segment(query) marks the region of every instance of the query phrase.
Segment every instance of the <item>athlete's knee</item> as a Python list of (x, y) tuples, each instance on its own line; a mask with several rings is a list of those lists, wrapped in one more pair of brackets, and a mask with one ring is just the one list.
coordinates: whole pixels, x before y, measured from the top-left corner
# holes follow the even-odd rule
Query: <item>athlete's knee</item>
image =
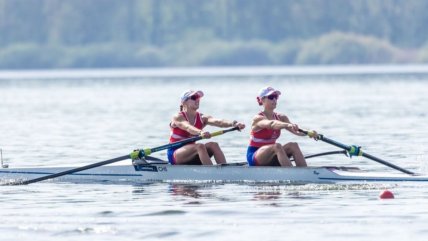
[(220, 149), (219, 144), (216, 142), (209, 142), (205, 144), (206, 148), (211, 150)]
[(298, 144), (299, 143), (294, 142), (290, 142), (289, 145), (292, 150), (299, 150), (300, 148)]
[(196, 143), (198, 144), (194, 144), (196, 145), (196, 149), (199, 151), (207, 151), (207, 149), (205, 145), (206, 144), (200, 143)]
[(275, 152), (277, 152), (281, 150), (282, 150), (282, 145), (278, 143), (274, 143), (276, 144), (273, 144), (273, 148)]

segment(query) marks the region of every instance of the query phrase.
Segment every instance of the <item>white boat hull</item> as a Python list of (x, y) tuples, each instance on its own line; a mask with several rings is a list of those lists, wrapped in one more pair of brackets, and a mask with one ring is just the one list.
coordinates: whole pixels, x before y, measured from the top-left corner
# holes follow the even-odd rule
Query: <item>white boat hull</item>
[[(401, 182), (405, 181), (414, 182), (428, 182), (428, 176), (424, 175), (412, 175), (397, 173), (375, 172), (368, 172), (353, 168), (323, 167), (292, 168), (272, 167), (257, 167), (226, 165), (227, 166), (201, 166), (179, 165), (173, 166), (168, 164), (134, 165), (110, 166), (103, 166), (59, 177), (53, 180), (67, 182), (106, 182), (121, 183), (128, 182), (135, 183), (158, 182), (223, 182), (228, 183), (251, 182), (274, 182), (295, 184), (316, 183), (367, 182)], [(73, 167), (50, 167), (48, 168), (6, 168), (0, 169), (0, 176), (2, 183), (20, 180), (28, 180), (73, 169)]]

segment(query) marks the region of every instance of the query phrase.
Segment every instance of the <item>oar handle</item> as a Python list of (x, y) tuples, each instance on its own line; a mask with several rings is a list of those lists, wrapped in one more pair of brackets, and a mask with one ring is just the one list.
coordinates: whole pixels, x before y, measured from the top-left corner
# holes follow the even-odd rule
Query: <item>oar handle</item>
[[(351, 157), (354, 156), (362, 156), (382, 164), (392, 168), (400, 171), (404, 173), (414, 175), (415, 173), (405, 169), (386, 161), (371, 155), (367, 153), (364, 153), (361, 149), (361, 147), (353, 145), (346, 145), (336, 141), (328, 138), (321, 134), (318, 134), (316, 138), (317, 139), (327, 143), (343, 149), (347, 151)], [(303, 130), (304, 129), (299, 129), (299, 131), (311, 137), (311, 131)], [(312, 135), (314, 134), (312, 131)]]
[[(302, 133), (303, 133), (311, 138), (314, 138), (315, 136), (315, 132), (311, 130), (304, 130), (299, 128), (298, 131)], [(319, 133), (316, 139), (321, 139), (318, 137), (320, 137)]]
[(239, 130), (241, 129), (237, 126), (230, 128), (229, 129), (221, 130), (214, 132), (211, 133), (211, 137), (218, 136), (226, 133), (229, 132)]

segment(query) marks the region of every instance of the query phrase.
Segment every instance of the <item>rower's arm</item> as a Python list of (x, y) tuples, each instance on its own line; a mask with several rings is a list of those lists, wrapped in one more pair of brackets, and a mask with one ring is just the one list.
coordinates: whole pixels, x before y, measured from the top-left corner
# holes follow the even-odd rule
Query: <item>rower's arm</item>
[(238, 122), (234, 120), (234, 121), (227, 120), (214, 118), (211, 116), (203, 116), (204, 122), (208, 125), (224, 128), (228, 127), (232, 127), (238, 124)]
[(283, 122), (289, 123), (290, 125), (286, 128), (285, 129), (296, 135), (301, 136), (305, 136), (305, 134), (298, 131), (298, 126), (296, 124), (292, 124), (287, 116), (283, 115), (279, 115), (280, 120)]
[(255, 131), (263, 129), (273, 129), (277, 130), (282, 129), (286, 129), (290, 127), (292, 125), (291, 124), (286, 122), (275, 120), (270, 120), (266, 119), (266, 117), (258, 115), (254, 117), (252, 127), (253, 131)]
[(192, 135), (199, 135), (201, 134), (201, 130), (190, 124), (184, 117), (180, 115), (177, 115), (173, 117), (172, 124), (173, 124), (179, 128), (188, 132)]

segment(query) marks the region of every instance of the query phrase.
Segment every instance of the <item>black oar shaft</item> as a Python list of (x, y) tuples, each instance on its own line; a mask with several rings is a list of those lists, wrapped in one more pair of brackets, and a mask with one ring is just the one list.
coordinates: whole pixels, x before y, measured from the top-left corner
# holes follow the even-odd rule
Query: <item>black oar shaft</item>
[(157, 147), (153, 148), (150, 149), (151, 154), (152, 153), (171, 148), (180, 146), (197, 141), (203, 139), (201, 136), (197, 136), (195, 137), (189, 138), (179, 142), (172, 143)]
[(346, 157), (347, 153), (345, 150), (341, 150), (343, 151), (332, 151), (320, 153), (304, 156), (305, 160), (306, 159), (317, 157), (329, 155), (340, 154), (344, 154)]
[(385, 165), (392, 168), (400, 171), (407, 174), (414, 175), (415, 173), (406, 169), (400, 167), (391, 163), (385, 161), (369, 154), (365, 153), (364, 153), (361, 155), (367, 158), (377, 162)]
[(321, 140), (327, 143), (335, 146), (346, 150), (349, 151), (351, 148), (351, 146), (343, 144), (328, 138), (323, 136), (324, 135), (319, 135), (319, 140)]
[[(382, 164), (392, 168), (400, 171), (407, 174), (415, 174), (415, 173), (398, 166), (389, 162), (383, 160), (367, 153), (363, 152), (362, 151), (362, 156)], [(321, 135), (320, 136), (320, 140), (340, 148), (344, 149), (348, 151), (351, 149), (351, 146), (346, 145), (330, 139)]]
[[(413, 175), (415, 173), (398, 166), (366, 153), (362, 152), (361, 153), (362, 156), (382, 164), (392, 168), (400, 171), (404, 173)], [(319, 134), (318, 139), (322, 141), (335, 146), (343, 149), (349, 152), (352, 148), (351, 146), (343, 144), (334, 140), (328, 138), (324, 136)], [(307, 135), (311, 134), (309, 132), (305, 130), (299, 129), (299, 131)]]
[[(130, 155), (125, 155), (123, 156), (96, 163), (84, 166), (53, 174), (37, 178), (19, 182), (9, 183), (5, 185), (24, 185), (42, 181), (78, 172), (90, 169), (117, 162), (131, 158)], [(168, 144), (153, 148), (140, 151), (143, 155), (150, 155), (151, 153), (163, 150), (174, 147), (176, 147), (203, 139), (205, 138), (201, 136), (198, 136), (190, 138), (177, 142)], [(239, 127), (234, 127), (229, 129), (217, 131), (212, 133), (210, 133), (211, 137), (217, 136), (232, 131), (239, 130)]]
[(126, 156), (123, 156), (104, 161), (88, 165), (73, 169), (45, 176), (20, 182), (12, 183), (8, 185), (25, 185), (50, 179), (78, 172), (90, 169), (101, 166), (106, 165), (120, 161), (124, 160), (129, 159), (129, 155), (124, 155)]

